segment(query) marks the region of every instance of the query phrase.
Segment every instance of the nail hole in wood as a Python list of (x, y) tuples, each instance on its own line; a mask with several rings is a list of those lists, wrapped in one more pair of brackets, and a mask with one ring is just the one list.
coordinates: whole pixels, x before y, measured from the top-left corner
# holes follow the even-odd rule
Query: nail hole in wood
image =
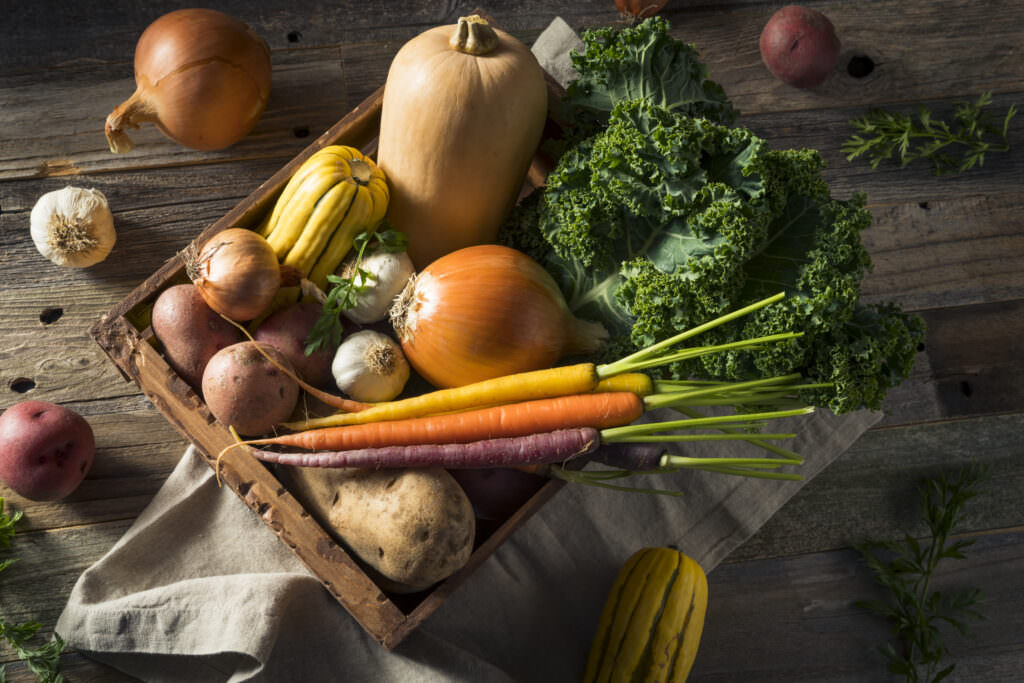
[(287, 38), (288, 42), (293, 43), (298, 43), (301, 39), (301, 33), (298, 31), (292, 31), (287, 34)]
[(973, 394), (973, 390), (971, 386), (966, 380), (961, 382), (960, 386), (961, 392), (965, 397), (969, 397)]
[(300, 126), (293, 129), (293, 135), (297, 138), (305, 138), (309, 136), (309, 128), (305, 126)]
[(847, 71), (849, 75), (855, 78), (863, 78), (869, 75), (873, 72), (875, 65), (874, 61), (869, 57), (865, 55), (856, 55), (851, 58), (847, 65)]
[(21, 377), (13, 380), (10, 384), (10, 389), (17, 393), (25, 393), (35, 388), (36, 384), (34, 381), (28, 378)]
[(61, 318), (63, 314), (63, 310), (60, 308), (45, 308), (40, 314), (39, 318), (42, 323), (47, 325), (55, 322)]
[(926, 202), (921, 202), (918, 204), (919, 208), (920, 208), (924, 210), (930, 210), (930, 207), (929, 202), (925, 201)]

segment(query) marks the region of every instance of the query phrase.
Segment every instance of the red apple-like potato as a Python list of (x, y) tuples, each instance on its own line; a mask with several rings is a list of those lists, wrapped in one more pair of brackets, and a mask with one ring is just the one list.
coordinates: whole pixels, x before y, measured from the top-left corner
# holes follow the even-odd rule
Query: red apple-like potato
[(759, 45), (763, 62), (770, 72), (778, 79), (797, 88), (810, 89), (822, 84), (834, 70), (838, 60), (841, 45), (831, 21), (819, 11), (798, 5), (789, 5), (780, 9), (771, 17), (762, 30)]
[(0, 479), (18, 495), (33, 501), (54, 501), (68, 496), (79, 486), (91, 467), (95, 456), (95, 442), (93, 430), (84, 417), (69, 408), (48, 402), (31, 400), (15, 404), (0, 414)]
[(290, 362), (277, 348), (266, 343), (243, 341), (219, 350), (207, 363), (202, 380), (202, 394), (209, 410), (223, 425), (234, 427), (241, 435), (263, 435), (289, 417), (296, 406), (300, 391), (298, 383), (292, 378), (295, 372)]
[(331, 367), (336, 348), (333, 344), (328, 343), (325, 347), (306, 355), (305, 351), (308, 336), (321, 316), (322, 306), (316, 302), (298, 302), (275, 312), (259, 325), (253, 336), (256, 341), (270, 344), (279, 350), (291, 363), (294, 369), (303, 380), (316, 387), (333, 387), (333, 377)]

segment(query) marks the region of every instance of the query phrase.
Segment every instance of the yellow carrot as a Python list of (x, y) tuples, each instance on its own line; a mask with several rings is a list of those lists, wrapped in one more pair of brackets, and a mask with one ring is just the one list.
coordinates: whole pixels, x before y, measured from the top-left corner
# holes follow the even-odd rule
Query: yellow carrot
[(458, 387), (438, 390), (407, 398), (373, 405), (363, 410), (352, 413), (342, 413), (281, 425), (289, 429), (299, 431), (317, 428), (402, 419), (464, 411), (477, 408), (566, 395), (593, 392), (599, 383), (595, 364), (583, 363), (503, 376)]
[(650, 377), (643, 373), (631, 372), (602, 378), (594, 390), (600, 392), (609, 392), (628, 391), (642, 397), (652, 394), (655, 390), (654, 383)]

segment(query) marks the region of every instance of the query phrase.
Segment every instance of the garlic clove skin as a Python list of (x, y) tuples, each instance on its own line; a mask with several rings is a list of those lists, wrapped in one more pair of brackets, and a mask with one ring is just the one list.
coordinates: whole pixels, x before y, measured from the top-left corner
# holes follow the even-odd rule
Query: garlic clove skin
[[(342, 311), (343, 315), (351, 321), (365, 325), (379, 322), (385, 319), (395, 299), (402, 291), (414, 272), (414, 266), (407, 252), (392, 252), (376, 251), (363, 258), (358, 267), (371, 275), (365, 280), (360, 273), (355, 275), (354, 284), (358, 287), (365, 287), (359, 294), (354, 307)], [(352, 275), (351, 270), (354, 266), (354, 260), (347, 260), (339, 269), (338, 274), (347, 278)]]
[(32, 239), (39, 253), (59, 266), (78, 268), (89, 267), (106, 259), (117, 241), (113, 218), (105, 195), (98, 190), (68, 186), (62, 189), (49, 192), (41, 196), (34, 206), (30, 215), (30, 231)]
[(354, 400), (371, 403), (392, 400), (401, 393), (410, 376), (410, 367), (401, 348), (390, 336), (374, 330), (362, 330), (347, 337), (337, 349), (332, 364), (332, 372), (338, 389)]

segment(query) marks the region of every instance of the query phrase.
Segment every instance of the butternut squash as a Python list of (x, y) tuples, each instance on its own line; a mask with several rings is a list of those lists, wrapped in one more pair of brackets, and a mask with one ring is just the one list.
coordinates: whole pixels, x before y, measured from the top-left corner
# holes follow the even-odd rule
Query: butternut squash
[(390, 66), (383, 94), (377, 162), (388, 178), (391, 193), (387, 221), (408, 236), (408, 253), (417, 269), (456, 249), (494, 241), (499, 228), (516, 200), (541, 137), (547, 116), (547, 89), (544, 72), (530, 50), (519, 41), (476, 15), (460, 18), (458, 24), (436, 27), (419, 34), (401, 47)]
[(705, 618), (708, 594), (706, 575), (698, 564), (683, 553), (668, 547), (643, 548), (633, 554), (622, 567), (608, 595), (590, 651), (583, 679), (584, 683), (596, 683), (610, 681), (648, 681), (656, 683), (684, 683), (695, 660)]

